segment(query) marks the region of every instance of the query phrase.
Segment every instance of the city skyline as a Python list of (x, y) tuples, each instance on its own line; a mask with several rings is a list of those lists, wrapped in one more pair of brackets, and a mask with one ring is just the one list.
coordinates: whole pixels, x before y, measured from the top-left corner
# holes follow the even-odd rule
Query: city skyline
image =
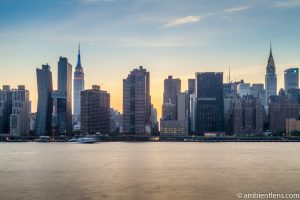
[[(23, 83), (29, 91), (32, 102), (32, 110), (36, 112), (37, 100), (37, 87), (35, 83), (35, 69), (43, 64), (49, 63), (53, 76), (53, 80), (57, 79), (57, 61), (60, 56), (66, 56), (74, 67), (77, 61), (77, 44), (81, 42), (82, 63), (85, 69), (86, 81), (86, 87), (90, 88), (94, 84), (99, 84), (111, 94), (111, 106), (122, 112), (122, 81), (131, 69), (143, 65), (151, 74), (150, 89), (151, 99), (160, 117), (163, 100), (163, 81), (169, 74), (182, 80), (182, 90), (187, 90), (187, 78), (195, 78), (195, 72), (216, 71), (224, 71), (224, 82), (227, 82), (228, 70), (230, 65), (232, 80), (244, 80), (251, 83), (264, 83), (264, 77), (269, 51), (269, 44), (272, 39), (273, 53), (276, 64), (276, 71), (278, 78), (278, 89), (283, 88), (284, 70), (288, 68), (300, 65), (297, 35), (299, 35), (299, 27), (295, 26), (299, 20), (297, 13), (300, 4), (295, 1), (253, 1), (249, 2), (233, 1), (225, 3), (221, 1), (211, 3), (207, 1), (188, 1), (184, 3), (179, 1), (166, 2), (152, 1), (132, 1), (71, 0), (67, 1), (45, 1), (37, 3), (33, 1), (4, 1), (0, 3), (0, 24), (2, 28), (0, 32), (0, 52), (2, 56), (0, 63), (2, 69), (0, 85), (10, 84), (13, 88)], [(55, 80), (53, 88), (57, 88)], [(167, 7), (168, 13), (163, 12)], [(66, 14), (65, 9), (71, 10)], [(52, 16), (52, 12), (59, 13)]]

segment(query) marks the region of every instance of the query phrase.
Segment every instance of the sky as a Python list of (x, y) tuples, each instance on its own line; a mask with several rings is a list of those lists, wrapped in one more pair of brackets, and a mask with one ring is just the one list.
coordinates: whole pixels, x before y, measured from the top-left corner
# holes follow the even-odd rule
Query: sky
[(187, 78), (194, 78), (196, 72), (204, 72), (219, 71), (224, 72), (224, 82), (228, 81), (228, 69), (231, 68), (231, 77), (233, 81), (243, 79), (247, 82), (254, 83), (264, 83), (264, 78), (271, 40), (278, 79), (278, 88), (283, 87), (283, 71), (289, 67), (300, 67), (300, 0), (163, 0), (45, 0), (41, 1), (33, 0), (0, 0), (0, 85), (9, 84), (12, 88), (22, 83), (29, 89), (32, 102), (32, 110), (36, 112), (37, 96), (36, 69), (47, 62), (51, 67), (55, 89), (57, 84), (57, 64), (59, 56), (65, 56), (75, 68), (77, 61), (78, 42), (81, 42), (81, 59), (85, 74), (86, 88), (91, 88), (91, 85), (98, 84), (111, 95), (111, 106), (122, 112), (122, 81), (132, 69), (143, 66), (150, 72), (150, 89), (152, 101), (160, 117), (163, 94), (163, 81), (169, 75), (182, 80), (182, 90), (187, 89)]

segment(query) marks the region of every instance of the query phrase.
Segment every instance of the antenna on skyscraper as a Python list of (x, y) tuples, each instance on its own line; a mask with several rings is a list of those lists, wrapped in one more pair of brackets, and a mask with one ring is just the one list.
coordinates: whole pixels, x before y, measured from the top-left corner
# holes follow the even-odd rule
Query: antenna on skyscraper
[(231, 82), (230, 71), (230, 65), (229, 68), (229, 73), (228, 82), (230, 83)]

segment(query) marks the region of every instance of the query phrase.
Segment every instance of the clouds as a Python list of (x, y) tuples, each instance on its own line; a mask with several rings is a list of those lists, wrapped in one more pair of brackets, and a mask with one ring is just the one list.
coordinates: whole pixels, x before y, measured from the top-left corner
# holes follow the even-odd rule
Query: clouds
[(274, 3), (274, 7), (287, 8), (296, 7), (300, 6), (300, 0), (281, 0), (283, 1), (278, 1)]
[(198, 22), (204, 18), (205, 17), (197, 16), (185, 16), (187, 17), (178, 18), (171, 21), (164, 25), (163, 26), (162, 28), (169, 28), (173, 27), (180, 26), (187, 24), (190, 24)]
[(241, 6), (229, 8), (224, 10), (225, 13), (233, 13), (245, 11), (249, 9), (250, 7), (251, 6), (243, 5), (245, 6)]

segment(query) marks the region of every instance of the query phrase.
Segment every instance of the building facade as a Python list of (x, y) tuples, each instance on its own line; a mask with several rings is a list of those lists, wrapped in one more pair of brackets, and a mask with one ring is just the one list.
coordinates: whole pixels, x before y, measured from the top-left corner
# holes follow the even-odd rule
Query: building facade
[(109, 134), (110, 132), (110, 94), (105, 91), (101, 90), (100, 91), (100, 86), (95, 86), (95, 85), (89, 90), (85, 90), (81, 92), (81, 132), (84, 134), (94, 134), (98, 133), (103, 134)]
[(52, 98), (54, 99), (55, 110), (56, 124), (55, 123), (56, 129), (56, 134), (61, 135), (68, 135), (72, 134), (72, 66), (68, 61), (68, 59), (64, 57), (60, 57), (58, 63), (58, 90), (53, 92), (52, 94)]
[(36, 117), (36, 125), (35, 132), (36, 130), (36, 135), (41, 136), (50, 136), (52, 133), (52, 122), (53, 104), (53, 100), (51, 96), (52, 92), (53, 92), (52, 73), (50, 70), (50, 66), (48, 64), (46, 65), (42, 65), (42, 69), (36, 69), (37, 80), (38, 94), (37, 116)]
[(242, 98), (238, 98), (233, 104), (232, 115), (232, 123), (233, 121), (232, 130), (232, 134), (237, 135), (247, 135), (245, 134), (253, 135), (262, 134), (263, 132), (263, 123), (264, 109), (259, 99), (252, 96), (247, 95)]
[(24, 85), (19, 85), (17, 89), (15, 89), (11, 90), (12, 106), (12, 112), (10, 116), (10, 135), (13, 136), (25, 136), (29, 135), (30, 121), (30, 109), (29, 92), (30, 91), (26, 90)]
[(242, 97), (248, 95), (250, 95), (250, 83), (239, 83), (237, 86), (237, 92), (241, 98)]
[(141, 65), (139, 68), (131, 71), (127, 78), (123, 80), (123, 130), (125, 134), (135, 135), (144, 134), (152, 134), (148, 131), (151, 130), (150, 118), (151, 116), (151, 108), (150, 85), (150, 73), (145, 70)]
[(283, 132), (285, 131), (286, 125), (286, 119), (298, 119), (299, 115), (299, 105), (296, 101), (289, 100), (287, 96), (272, 96), (270, 97), (269, 108), (269, 122), (270, 130), (274, 133), (278, 131)]
[(173, 79), (173, 77), (172, 76), (168, 76), (168, 78), (164, 80), (164, 92), (163, 96), (162, 115), (163, 120), (176, 120), (177, 118), (177, 96), (181, 91), (181, 80), (179, 79)]
[(196, 130), (196, 134), (200, 135), (204, 135), (205, 132), (224, 132), (224, 110), (223, 87), (223, 73), (219, 72), (205, 72), (203, 73), (196, 73), (196, 118), (195, 122)]
[(284, 71), (284, 89), (286, 92), (287, 93), (289, 89), (298, 89), (299, 87), (299, 68), (289, 68)]
[(84, 89), (84, 72), (81, 63), (80, 45), (79, 44), (78, 53), (77, 64), (75, 68), (73, 84), (74, 84), (73, 99), (73, 110), (74, 122), (78, 122), (80, 118), (79, 116), (80, 114), (80, 107), (81, 109), (80, 102), (81, 98), (80, 94)]
[(4, 85), (2, 90), (0, 90), (0, 134), (9, 134), (10, 132), (10, 117), (12, 110), (12, 103), (10, 86), (6, 85)]

